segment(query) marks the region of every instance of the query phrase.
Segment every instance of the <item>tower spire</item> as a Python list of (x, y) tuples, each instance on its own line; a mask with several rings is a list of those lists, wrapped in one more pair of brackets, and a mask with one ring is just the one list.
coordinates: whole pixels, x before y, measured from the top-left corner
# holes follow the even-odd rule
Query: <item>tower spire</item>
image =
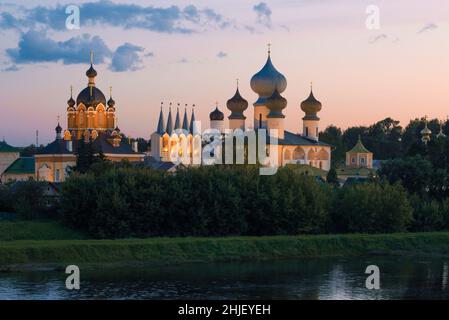
[(179, 102), (177, 105), (177, 111), (175, 120), (175, 124), (174, 129), (177, 130), (175, 129), (180, 129), (181, 127), (180, 117), (179, 112)]
[(184, 115), (183, 119), (182, 126), (183, 131), (188, 131), (189, 129), (188, 119), (187, 112), (187, 103), (185, 106)]
[(161, 108), (159, 118), (158, 124), (157, 131), (158, 134), (163, 135), (165, 131), (164, 125), (163, 108), (163, 102), (161, 102)]
[(90, 51), (90, 61), (91, 67), (93, 64), (93, 56), (94, 54), (92, 48)]
[(271, 43), (268, 43), (268, 56), (271, 56)]
[(425, 126), (423, 130), (421, 132), (422, 137), (421, 139), (423, 143), (427, 146), (427, 143), (431, 140), (431, 136), (432, 132), (431, 131), (428, 127), (427, 114), (424, 118), (424, 122)]
[(168, 116), (167, 123), (165, 131), (166, 131), (168, 135), (171, 135), (172, 133), (173, 128), (172, 123), (172, 118), (171, 109), (172, 103), (170, 103)]
[(194, 112), (195, 108), (195, 104), (192, 105), (192, 110), (190, 122), (189, 130), (192, 135), (194, 135), (196, 132), (196, 126), (194, 125), (195, 119), (195, 114)]

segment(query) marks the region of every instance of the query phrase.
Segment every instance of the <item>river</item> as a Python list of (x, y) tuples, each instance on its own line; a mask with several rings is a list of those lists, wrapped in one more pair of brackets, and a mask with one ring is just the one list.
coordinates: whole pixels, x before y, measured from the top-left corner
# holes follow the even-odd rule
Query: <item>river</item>
[[(190, 264), (158, 268), (136, 264), (128, 266), (102, 268), (100, 264), (93, 270), (85, 271), (81, 268), (81, 289), (72, 291), (65, 289), (65, 279), (67, 275), (62, 271), (36, 271), (0, 273), (0, 299), (200, 299), (391, 299), (449, 299), (448, 279), (449, 265), (449, 258), (435, 257), (422, 257), (376, 256), (374, 257), (342, 258), (309, 258), (289, 260), (200, 264)], [(377, 265), (380, 270), (380, 290), (368, 290), (365, 286), (366, 275), (365, 270), (368, 265)]]

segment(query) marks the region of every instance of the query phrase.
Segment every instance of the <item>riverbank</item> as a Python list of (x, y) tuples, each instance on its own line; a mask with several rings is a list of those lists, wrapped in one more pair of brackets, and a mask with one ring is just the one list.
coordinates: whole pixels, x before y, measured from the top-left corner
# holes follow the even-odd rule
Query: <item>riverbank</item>
[(261, 260), (312, 257), (356, 256), (406, 254), (420, 255), (424, 254), (441, 255), (449, 255), (449, 231), (438, 233), (414, 233), (375, 235), (321, 235), (299, 236), (243, 237), (209, 238), (163, 238), (141, 239), (111, 240), (26, 240), (0, 241), (0, 264), (3, 270), (9, 270), (11, 265), (35, 266), (44, 264), (51, 265), (55, 267), (70, 264), (86, 265), (91, 264), (110, 264), (138, 262), (159, 266), (186, 263)]

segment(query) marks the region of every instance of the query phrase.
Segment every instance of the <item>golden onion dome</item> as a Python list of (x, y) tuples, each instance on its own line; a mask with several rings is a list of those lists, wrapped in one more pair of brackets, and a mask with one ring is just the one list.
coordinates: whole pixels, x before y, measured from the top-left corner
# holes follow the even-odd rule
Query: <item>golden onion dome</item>
[(231, 119), (238, 119), (245, 118), (243, 114), (243, 113), (248, 107), (248, 101), (243, 98), (240, 94), (238, 87), (235, 94), (232, 98), (227, 101), (227, 108), (231, 111), (231, 115), (228, 117)]
[(266, 105), (270, 112), (268, 115), (269, 118), (282, 118), (286, 117), (282, 114), (282, 110), (286, 108), (287, 104), (287, 100), (284, 97), (283, 98), (279, 92), (278, 88), (276, 87), (272, 95), (266, 99)]
[(218, 105), (217, 105), (214, 111), (212, 111), (209, 115), (210, 120), (213, 121), (222, 121), (224, 120), (224, 116), (223, 112), (222, 112), (218, 109)]
[(257, 73), (253, 76), (250, 83), (253, 91), (259, 95), (258, 99), (255, 103), (255, 105), (265, 105), (265, 100), (272, 95), (276, 87), (281, 94), (286, 89), (287, 85), (287, 81), (284, 75), (279, 72), (274, 66), (271, 60), (270, 54), (269, 53), (267, 61), (263, 68)]
[(319, 101), (314, 97), (312, 89), (311, 90), (309, 97), (301, 103), (301, 107), (302, 111), (304, 111), (306, 115), (303, 119), (318, 119), (317, 114), (322, 108), (322, 105), (320, 101)]

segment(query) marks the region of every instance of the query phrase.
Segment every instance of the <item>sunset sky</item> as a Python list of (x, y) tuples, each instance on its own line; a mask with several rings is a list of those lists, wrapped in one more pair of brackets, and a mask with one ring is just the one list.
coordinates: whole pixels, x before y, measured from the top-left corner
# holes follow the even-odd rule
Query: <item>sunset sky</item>
[[(310, 83), (313, 82), (315, 96), (324, 104), (320, 114), (322, 130), (331, 123), (344, 128), (355, 125), (368, 125), (389, 116), (406, 125), (409, 119), (426, 115), (445, 119), (449, 112), (449, 0), (387, 0), (383, 1), (343, 0), (178, 0), (143, 1), (139, 0), (96, 1), (5, 1), (0, 2), (0, 133), (11, 145), (24, 146), (35, 142), (35, 129), (40, 131), (40, 143), (45, 144), (53, 139), (57, 116), (61, 115), (61, 126), (66, 127), (65, 109), (70, 93), (70, 85), (74, 85), (74, 98), (87, 84), (85, 73), (88, 67), (90, 49), (94, 50), (95, 67), (98, 72), (97, 85), (108, 97), (108, 87), (112, 86), (121, 130), (133, 137), (149, 138), (156, 127), (161, 101), (197, 105), (196, 117), (208, 123), (208, 116), (217, 101), (227, 117), (226, 101), (235, 93), (236, 78), (240, 78), (240, 92), (251, 104), (246, 112), (247, 126), (252, 125), (253, 110), (252, 103), (258, 98), (249, 85), (250, 78), (264, 65), (267, 55), (267, 43), (271, 43), (273, 64), (287, 77), (288, 86), (283, 95), (287, 99), (286, 130), (300, 132), (303, 114), (298, 105), (308, 96)], [(80, 30), (67, 30), (65, 7), (74, 3), (80, 7)], [(377, 5), (380, 9), (380, 29), (370, 30), (365, 25), (368, 5)]]

